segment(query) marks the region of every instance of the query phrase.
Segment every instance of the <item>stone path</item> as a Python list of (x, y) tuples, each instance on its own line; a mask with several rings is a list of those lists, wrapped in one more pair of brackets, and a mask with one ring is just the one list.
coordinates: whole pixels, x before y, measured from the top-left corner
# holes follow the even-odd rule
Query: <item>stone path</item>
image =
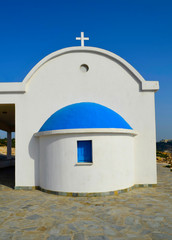
[(43, 240), (119, 240), (127, 239), (132, 240), (172, 240), (172, 173), (168, 168), (164, 168), (162, 164), (158, 164), (158, 186), (154, 188), (138, 188), (126, 193), (123, 193), (117, 196), (97, 197), (82, 197), (78, 198), (57, 196), (49, 194), (36, 190), (32, 191), (16, 190), (11, 189), (9, 184), (3, 184), (0, 180), (0, 240), (9, 240), (7, 239), (22, 240), (36, 239)]

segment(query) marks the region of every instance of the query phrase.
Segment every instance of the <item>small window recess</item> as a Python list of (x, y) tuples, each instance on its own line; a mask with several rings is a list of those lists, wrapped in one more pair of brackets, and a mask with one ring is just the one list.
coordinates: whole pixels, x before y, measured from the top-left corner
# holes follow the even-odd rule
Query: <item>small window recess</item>
[(90, 140), (84, 140), (86, 141), (82, 140), (84, 141), (77, 141), (77, 164), (75, 165), (91, 165), (93, 164), (92, 159), (92, 141)]

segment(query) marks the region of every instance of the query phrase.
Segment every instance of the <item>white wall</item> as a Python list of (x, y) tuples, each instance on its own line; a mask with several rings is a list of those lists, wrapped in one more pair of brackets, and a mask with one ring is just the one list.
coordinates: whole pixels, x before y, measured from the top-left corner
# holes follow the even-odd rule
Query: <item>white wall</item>
[[(95, 53), (86, 49), (84, 52), (80, 51), (63, 54), (50, 60), (41, 66), (32, 76), (27, 84), (27, 93), (3, 94), (0, 95), (0, 103), (6, 103), (11, 102), (16, 104), (16, 186), (32, 186), (39, 185), (39, 140), (32, 135), (38, 131), (43, 124), (54, 112), (67, 105), (74, 103), (87, 101), (88, 102), (96, 102), (112, 109), (122, 116), (139, 134), (135, 139), (135, 183), (156, 183), (155, 145), (155, 124), (154, 101), (154, 91), (142, 91), (140, 81), (125, 67), (114, 59), (109, 57), (104, 54)], [(87, 64), (90, 70), (84, 74), (80, 69), (80, 64)]]
[[(134, 137), (122, 134), (96, 134), (76, 134), (52, 135), (40, 137), (40, 186), (45, 189), (56, 191), (69, 192), (104, 192), (117, 190), (127, 188), (134, 184), (134, 156), (133, 143)], [(77, 165), (77, 140), (92, 140), (93, 164), (88, 166), (82, 165)]]

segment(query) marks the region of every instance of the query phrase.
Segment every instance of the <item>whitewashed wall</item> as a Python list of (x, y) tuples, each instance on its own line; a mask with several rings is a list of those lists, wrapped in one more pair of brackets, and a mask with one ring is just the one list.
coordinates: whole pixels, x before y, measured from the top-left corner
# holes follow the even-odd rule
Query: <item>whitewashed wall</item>
[[(70, 51), (65, 50), (60, 54), (55, 54), (36, 66), (36, 70), (32, 70), (20, 87), (20, 91), (25, 88), (27, 93), (17, 93), (9, 94), (6, 89), (8, 85), (1, 85), (2, 91), (6, 91), (6, 94), (0, 94), (0, 103), (16, 103), (16, 186), (39, 186), (39, 140), (33, 136), (40, 128), (43, 124), (54, 112), (67, 105), (80, 102), (93, 102), (101, 104), (115, 111), (119, 114), (131, 125), (134, 130), (138, 131), (138, 136), (134, 137), (135, 171), (134, 182), (138, 184), (156, 183), (156, 168), (155, 145), (155, 116), (154, 93), (154, 88), (148, 85), (157, 85), (152, 82), (147, 82), (143, 80), (131, 66), (126, 65), (126, 62), (122, 60), (117, 56), (100, 49), (77, 47)], [(80, 69), (80, 64), (87, 64), (90, 70), (84, 74)], [(11, 91), (18, 87), (11, 85)]]
[[(76, 134), (52, 135), (40, 137), (40, 185), (42, 188), (54, 191), (71, 192), (104, 192), (117, 190), (127, 188), (134, 185), (134, 154), (133, 143), (134, 137), (132, 136), (122, 134), (98, 133), (100, 134)], [(77, 140), (92, 140), (92, 154), (93, 165), (77, 165)]]

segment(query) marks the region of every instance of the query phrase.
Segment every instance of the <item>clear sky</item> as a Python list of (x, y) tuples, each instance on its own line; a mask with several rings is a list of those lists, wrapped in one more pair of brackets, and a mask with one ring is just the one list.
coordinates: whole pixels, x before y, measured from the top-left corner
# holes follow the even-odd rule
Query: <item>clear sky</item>
[[(172, 0), (86, 0), (88, 1), (75, 0), (0, 0), (0, 82), (19, 82), (23, 80), (26, 75), (36, 63), (48, 54), (62, 48), (80, 45), (80, 41), (76, 41), (75, 37), (80, 36), (81, 31), (85, 31), (85, 36), (90, 38), (90, 41), (85, 41), (85, 45), (102, 48), (111, 51), (120, 56), (130, 63), (146, 80), (155, 80), (160, 82), (160, 89), (156, 94), (156, 109), (157, 141), (163, 138), (168, 139), (172, 139)], [(5, 136), (1, 133), (1, 137)]]

